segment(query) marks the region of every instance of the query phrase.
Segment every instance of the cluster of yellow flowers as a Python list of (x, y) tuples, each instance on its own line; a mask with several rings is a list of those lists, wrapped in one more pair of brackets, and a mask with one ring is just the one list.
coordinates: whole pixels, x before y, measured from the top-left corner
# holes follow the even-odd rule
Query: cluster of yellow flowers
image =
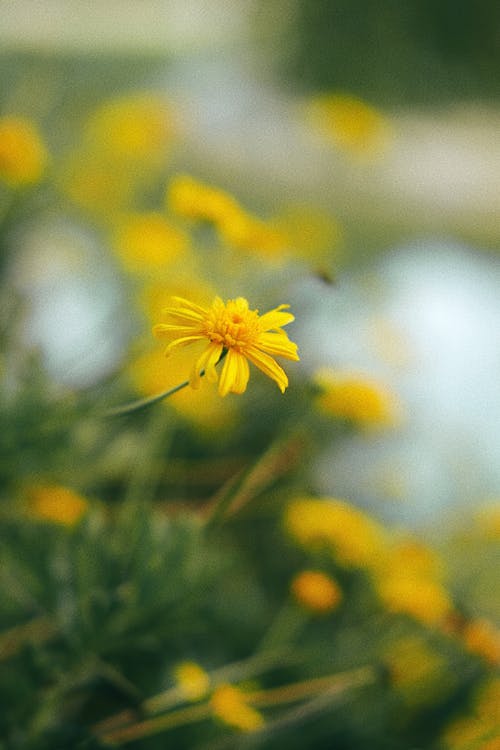
[(328, 550), (345, 567), (363, 567), (372, 568), (380, 564), (380, 559), (385, 555), (387, 546), (384, 529), (375, 521), (346, 501), (334, 498), (301, 497), (294, 500), (287, 507), (284, 519), (285, 529), (296, 541), (306, 548)]
[(107, 222), (119, 220), (122, 215), (129, 213), (140, 195), (156, 183), (162, 176), (179, 132), (179, 128), (174, 110), (164, 97), (156, 93), (139, 92), (106, 102), (93, 112), (84, 126), (81, 141), (77, 148), (65, 158), (58, 171), (58, 182), (63, 193), (95, 220)]
[(263, 221), (245, 210), (234, 197), (222, 190), (206, 184), (187, 175), (178, 175), (170, 183), (167, 194), (167, 205), (174, 214), (190, 220), (212, 224), (224, 242), (239, 249), (254, 251), (263, 251), (268, 256), (278, 255), (287, 249), (288, 237), (271, 223)]
[(381, 525), (357, 508), (341, 499), (304, 497), (295, 499), (287, 507), (284, 518), (284, 525), (287, 532), (295, 541), (308, 549), (329, 551), (340, 564), (347, 567), (363, 568), (370, 576), (378, 594), (388, 611), (408, 615), (428, 625), (441, 627), (453, 610), (452, 602), (442, 580), (442, 570), (437, 556), (423, 544), (413, 540), (395, 541)]

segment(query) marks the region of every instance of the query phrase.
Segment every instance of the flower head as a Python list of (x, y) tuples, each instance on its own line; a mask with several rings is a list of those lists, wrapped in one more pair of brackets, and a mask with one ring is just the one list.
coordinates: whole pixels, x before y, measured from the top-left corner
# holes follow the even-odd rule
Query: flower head
[(76, 524), (84, 516), (88, 509), (88, 501), (71, 489), (63, 486), (55, 485), (53, 486), (39, 486), (33, 487), (28, 491), (29, 499), (29, 511), (32, 516), (39, 519), (70, 527)]
[(264, 723), (264, 719), (262, 715), (248, 703), (247, 697), (241, 689), (233, 685), (227, 684), (221, 684), (214, 692), (211, 701), (212, 710), (217, 719), (230, 726), (244, 732), (250, 732), (258, 729), (262, 727)]
[(355, 157), (368, 159), (379, 156), (385, 152), (391, 139), (392, 129), (388, 121), (383, 114), (369, 104), (353, 96), (341, 94), (331, 94), (327, 93), (313, 97), (308, 106), (308, 115), (312, 124), (339, 148)]
[(20, 117), (6, 116), (0, 119), (0, 179), (13, 187), (26, 185), (38, 182), (45, 168), (48, 156), (45, 147), (36, 128), (30, 121)]
[(219, 380), (219, 395), (224, 396), (230, 392), (242, 394), (246, 389), (249, 377), (249, 361), (276, 382), (282, 393), (288, 385), (287, 375), (275, 360), (273, 355), (296, 361), (299, 359), (296, 344), (290, 341), (281, 327), (294, 320), (294, 315), (285, 311), (288, 306), (283, 304), (259, 317), (258, 310), (250, 310), (247, 300), (241, 297), (225, 302), (217, 296), (209, 308), (202, 307), (180, 297), (173, 297), (174, 306), (166, 308), (165, 312), (173, 322), (155, 325), (152, 332), (159, 337), (173, 337), (166, 350), (167, 355), (176, 348), (201, 341), (208, 342), (191, 369), (190, 384), (193, 388), (199, 387), (202, 370), (209, 382), (216, 382), (218, 377), (215, 367), (223, 353), (227, 353)]
[(292, 593), (298, 603), (305, 609), (315, 614), (325, 614), (336, 608), (339, 604), (342, 598), (342, 593), (340, 588), (336, 582), (331, 577), (320, 571), (310, 570), (304, 570), (296, 575), (292, 581), (291, 586)]
[(299, 497), (291, 502), (285, 511), (284, 522), (285, 529), (294, 540), (306, 548), (329, 550), (341, 564), (347, 567), (365, 567), (369, 569), (378, 567), (386, 554), (386, 541), (384, 531), (377, 521), (347, 502), (336, 498)]
[(128, 215), (115, 233), (113, 248), (122, 261), (127, 270), (134, 272), (143, 272), (148, 270), (165, 268), (182, 257), (188, 247), (188, 238), (183, 232), (165, 219), (160, 213), (151, 212), (135, 213)]
[(374, 380), (363, 375), (326, 369), (321, 369), (315, 375), (314, 380), (321, 391), (316, 399), (316, 407), (327, 416), (346, 420), (366, 429), (396, 426), (400, 420), (402, 412), (400, 405), (396, 397), (388, 388)]
[(174, 670), (174, 677), (180, 690), (186, 699), (192, 701), (200, 700), (205, 697), (208, 692), (210, 685), (210, 678), (207, 672), (195, 662), (186, 661), (177, 664)]

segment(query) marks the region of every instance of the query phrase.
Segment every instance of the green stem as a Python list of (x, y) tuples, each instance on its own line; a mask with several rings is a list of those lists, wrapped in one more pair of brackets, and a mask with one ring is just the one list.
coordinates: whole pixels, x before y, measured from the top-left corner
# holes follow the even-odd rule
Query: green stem
[[(189, 379), (159, 394), (150, 397), (146, 397), (121, 406), (109, 409), (104, 412), (105, 417), (123, 416), (142, 410), (171, 396), (189, 385), (190, 381)], [(224, 350), (221, 355), (217, 364), (221, 362), (227, 354), (227, 350)], [(205, 376), (205, 370), (200, 371), (200, 377)]]
[[(104, 416), (109, 417), (122, 416), (136, 412), (148, 407), (174, 394), (189, 385), (189, 379), (157, 395), (136, 400), (128, 404), (110, 409), (104, 412)], [(202, 376), (205, 373), (201, 373)]]

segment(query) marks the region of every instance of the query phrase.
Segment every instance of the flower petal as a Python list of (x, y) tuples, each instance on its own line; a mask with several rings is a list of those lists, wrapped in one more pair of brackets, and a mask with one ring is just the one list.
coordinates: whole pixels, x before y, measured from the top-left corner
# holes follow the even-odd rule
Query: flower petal
[(179, 304), (181, 308), (186, 308), (196, 313), (196, 312), (204, 318), (207, 316), (208, 310), (205, 308), (182, 297), (176, 296), (172, 296), (171, 299), (175, 302)]
[(287, 309), (289, 305), (280, 305), (279, 307), (264, 314), (259, 319), (259, 324), (261, 331), (275, 330), (291, 322), (296, 318), (290, 313), (281, 312), (283, 309)]
[(250, 361), (269, 377), (276, 382), (283, 394), (288, 385), (288, 378), (285, 372), (275, 360), (267, 354), (256, 347), (249, 347), (245, 349), (245, 354)]
[(171, 342), (167, 347), (165, 351), (166, 356), (169, 356), (173, 349), (191, 344), (195, 341), (198, 341), (204, 338), (203, 336), (199, 335), (194, 335), (178, 338)]
[(229, 350), (226, 357), (219, 382), (219, 395), (224, 396), (231, 392), (239, 394), (243, 393), (246, 389), (249, 378), (249, 368), (248, 363), (244, 355), (234, 350)]
[(214, 343), (210, 343), (207, 347), (197, 359), (191, 371), (190, 378), (190, 384), (192, 388), (197, 389), (200, 384), (201, 376), (200, 374), (202, 370), (205, 370), (207, 380), (210, 382), (217, 382), (217, 375), (215, 367), (221, 356), (223, 348), (222, 344)]
[(204, 332), (193, 325), (185, 325), (183, 326), (175, 324), (156, 324), (153, 328), (153, 333), (156, 337), (160, 338), (164, 336), (172, 336), (173, 334), (188, 335), (202, 334)]
[(270, 354), (280, 356), (298, 362), (299, 358), (297, 351), (297, 345), (288, 339), (287, 335), (283, 332), (278, 332), (274, 333), (270, 332), (264, 332), (259, 335), (257, 343), (257, 346), (264, 351)]

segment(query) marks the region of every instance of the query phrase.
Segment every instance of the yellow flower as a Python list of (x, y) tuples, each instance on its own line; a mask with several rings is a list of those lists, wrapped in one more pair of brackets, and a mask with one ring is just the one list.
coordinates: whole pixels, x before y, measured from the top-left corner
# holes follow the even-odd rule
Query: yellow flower
[(375, 568), (380, 565), (386, 554), (386, 541), (384, 531), (380, 525), (361, 511), (342, 500), (330, 498), (301, 498), (290, 503), (285, 514), (284, 522), (287, 532), (297, 541), (305, 547), (317, 547), (329, 549), (338, 560), (345, 565)]
[(396, 570), (376, 579), (376, 588), (381, 599), (390, 612), (406, 614), (427, 625), (434, 626), (442, 624), (452, 611), (452, 603), (446, 590), (441, 583), (430, 578), (403, 571)]
[(138, 272), (150, 269), (159, 269), (179, 259), (188, 248), (188, 239), (185, 233), (171, 224), (158, 212), (130, 214), (116, 231), (113, 246), (124, 265), (129, 271)]
[(206, 184), (187, 175), (178, 175), (171, 180), (167, 192), (167, 207), (174, 213), (187, 219), (206, 221), (216, 224), (223, 223), (226, 219), (240, 216), (241, 210), (236, 200), (224, 191)]
[(482, 683), (476, 691), (473, 702), (473, 710), (466, 716), (460, 717), (449, 725), (444, 734), (445, 746), (451, 750), (500, 750), (500, 679), (494, 676)]
[(192, 701), (200, 700), (205, 697), (209, 690), (210, 684), (210, 678), (207, 672), (194, 662), (187, 661), (179, 664), (174, 668), (174, 677), (181, 691), (186, 699)]
[(386, 118), (375, 108), (363, 101), (353, 96), (338, 94), (323, 94), (312, 98), (308, 106), (308, 113), (310, 121), (314, 125), (339, 148), (357, 157), (370, 158), (378, 156), (386, 150), (391, 136), (391, 128)]
[(365, 428), (371, 428), (397, 425), (401, 415), (401, 408), (395, 396), (383, 385), (362, 375), (352, 374), (326, 369), (322, 369), (316, 373), (314, 380), (321, 390), (316, 399), (316, 407), (326, 415), (341, 419), (345, 419)]
[(486, 539), (494, 541), (500, 541), (500, 503), (498, 500), (487, 504), (480, 508), (476, 515), (474, 526), (480, 536)]
[(27, 185), (39, 181), (45, 168), (47, 160), (47, 152), (38, 132), (31, 122), (21, 117), (5, 116), (0, 119), (0, 178), (13, 187)]
[(284, 232), (270, 222), (266, 222), (239, 209), (223, 215), (217, 225), (221, 236), (227, 243), (239, 249), (259, 253), (268, 258), (276, 259), (288, 248), (288, 240)]
[(385, 566), (381, 571), (382, 576), (396, 570), (405, 574), (439, 580), (443, 577), (443, 563), (436, 551), (432, 549), (421, 541), (410, 537), (397, 539), (391, 546), (386, 559), (384, 560)]
[(94, 149), (101, 150), (114, 159), (138, 162), (164, 162), (176, 130), (173, 114), (166, 101), (161, 96), (142, 92), (138, 94), (129, 95), (106, 102), (94, 112), (87, 123), (86, 132), (87, 143)]
[(205, 308), (179, 297), (173, 297), (174, 306), (166, 308), (165, 312), (175, 322), (155, 325), (153, 331), (157, 337), (175, 337), (166, 350), (167, 355), (178, 347), (201, 341), (208, 342), (191, 369), (190, 384), (193, 388), (199, 387), (201, 371), (205, 371), (208, 382), (217, 382), (218, 376), (215, 367), (223, 352), (227, 352), (219, 380), (219, 395), (224, 396), (230, 392), (242, 394), (246, 389), (249, 377), (249, 361), (276, 382), (282, 393), (288, 385), (287, 375), (271, 355), (277, 355), (296, 362), (299, 358), (296, 344), (290, 341), (281, 327), (294, 320), (294, 315), (283, 311), (289, 306), (283, 305), (259, 317), (258, 310), (250, 310), (246, 299), (241, 297), (224, 303), (220, 297), (216, 297), (210, 308)]
[(74, 525), (81, 519), (88, 509), (88, 501), (69, 488), (62, 486), (54, 485), (56, 486), (45, 486), (33, 487), (28, 491), (29, 501), (29, 510), (32, 515), (37, 518), (68, 526)]
[(372, 569), (374, 584), (380, 598), (390, 612), (407, 614), (427, 625), (443, 625), (453, 611), (453, 605), (442, 581), (444, 572), (441, 560), (437, 554), (419, 541), (410, 538), (396, 541), (387, 547), (385, 556), (380, 560), (380, 564)]
[(235, 686), (227, 684), (224, 684), (215, 689), (211, 699), (211, 703), (214, 714), (218, 719), (229, 726), (245, 732), (250, 732), (258, 729), (264, 725), (264, 718), (258, 711), (249, 705), (244, 692)]
[(446, 661), (441, 654), (431, 648), (424, 638), (417, 636), (407, 636), (391, 644), (384, 655), (386, 664), (389, 668), (393, 684), (408, 704), (431, 705), (453, 684), (452, 676), (448, 670)]
[(500, 666), (500, 631), (489, 621), (485, 619), (477, 619), (466, 623), (462, 633), (462, 637), (465, 645), (468, 650), (480, 656), (492, 665)]
[(316, 208), (305, 205), (296, 204), (289, 206), (274, 218), (273, 225), (285, 240), (285, 245), (290, 255), (304, 260), (315, 265), (317, 271), (327, 271), (332, 260), (338, 263), (342, 238), (342, 231), (339, 224), (332, 217)]
[(331, 577), (320, 571), (305, 570), (295, 576), (291, 584), (291, 590), (293, 595), (299, 604), (307, 610), (317, 614), (323, 614), (331, 611), (337, 607), (342, 598), (342, 593), (340, 588), (336, 582)]
[(106, 159), (96, 158), (95, 154), (82, 151), (72, 153), (63, 165), (58, 178), (60, 189), (79, 207), (108, 222), (110, 217), (122, 212), (128, 208), (132, 203), (137, 184), (137, 174), (125, 165), (115, 163)]

